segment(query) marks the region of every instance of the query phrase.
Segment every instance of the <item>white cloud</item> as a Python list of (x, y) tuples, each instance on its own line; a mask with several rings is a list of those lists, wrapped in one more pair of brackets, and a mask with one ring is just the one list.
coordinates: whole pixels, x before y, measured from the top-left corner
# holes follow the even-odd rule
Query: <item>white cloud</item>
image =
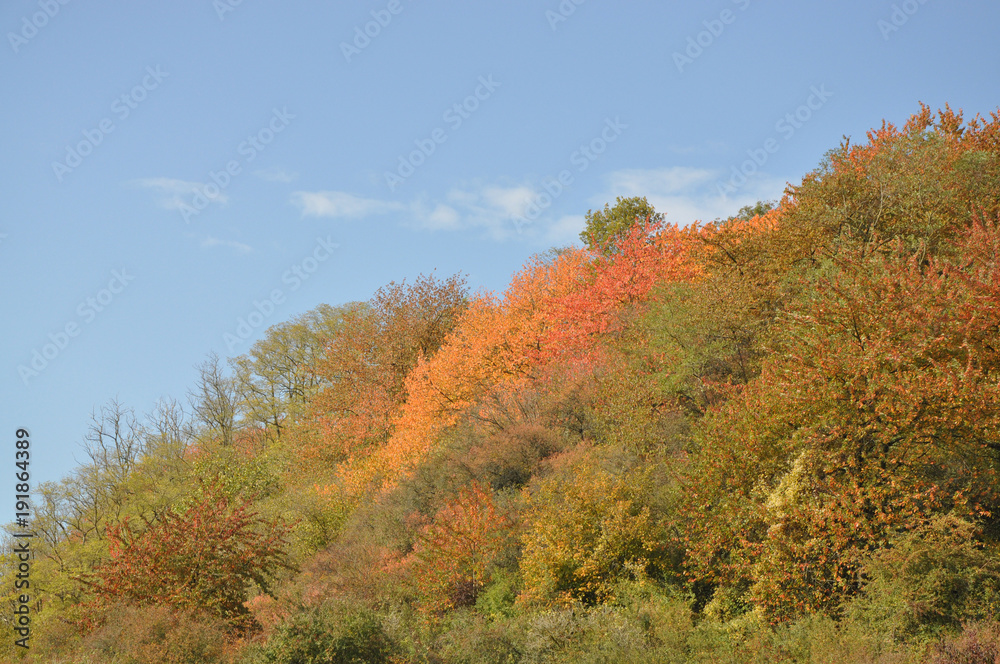
[(159, 177), (157, 178), (145, 178), (132, 181), (134, 185), (157, 192), (159, 196), (157, 202), (162, 208), (170, 210), (179, 210), (183, 207), (191, 207), (194, 196), (199, 193), (210, 202), (225, 205), (230, 200), (224, 191), (220, 191), (214, 196), (209, 196), (205, 190), (205, 183), (188, 181), (170, 178)]
[(584, 215), (566, 215), (547, 224), (544, 230), (544, 236), (546, 243), (555, 246), (563, 246), (571, 244), (578, 244), (580, 241), (580, 234), (585, 227), (585, 219)]
[[(429, 213), (425, 204), (415, 203), (411, 208), (414, 225), (430, 230), (444, 230), (483, 229), (495, 240), (506, 240), (517, 232), (512, 218), (522, 214), (536, 192), (528, 185), (502, 185), (475, 183), (449, 191), (446, 197), (448, 205), (439, 204)], [(441, 212), (447, 215), (447, 226), (440, 223)]]
[(734, 215), (743, 205), (750, 205), (760, 200), (779, 200), (786, 185), (785, 180), (759, 174), (749, 177), (745, 184), (728, 196), (721, 194), (720, 185), (726, 184), (727, 174), (722, 171), (687, 167), (673, 167), (647, 170), (631, 169), (612, 172), (606, 176), (607, 187), (603, 193), (590, 199), (596, 205), (613, 204), (617, 197), (645, 196), (658, 212), (666, 213), (667, 222), (685, 225), (698, 221), (706, 222)]
[(670, 194), (689, 191), (706, 183), (712, 182), (716, 174), (713, 170), (685, 167), (666, 168), (645, 170), (639, 169), (631, 169), (612, 172), (606, 178), (612, 190), (622, 190), (628, 196), (662, 194)]
[(358, 219), (381, 214), (402, 213), (403, 224), (431, 231), (457, 231), (471, 229), (482, 229), (495, 239), (505, 239), (517, 232), (512, 217), (522, 213), (536, 192), (527, 185), (474, 184), (450, 190), (443, 201), (429, 201), (424, 197), (405, 203), (387, 200), (365, 198), (341, 191), (293, 192), (291, 201), (302, 211), (303, 216)]
[(521, 215), (525, 210), (537, 193), (532, 187), (521, 185), (522, 186), (509, 187), (487, 186), (482, 191), (482, 199), (493, 209), (502, 210), (506, 216)]
[(292, 202), (300, 208), (303, 216), (309, 216), (339, 218), (363, 218), (368, 216), (404, 210), (407, 206), (394, 202), (363, 198), (345, 192), (333, 191), (307, 192), (303, 191), (297, 191), (292, 194)]
[(428, 211), (422, 204), (414, 203), (411, 207), (411, 212), (414, 218), (420, 220), (422, 226), (429, 230), (459, 230), (462, 226), (461, 214), (453, 207), (445, 204), (438, 204), (432, 209)]
[[(555, 215), (556, 211), (565, 206), (539, 185), (523, 184), (471, 182), (451, 189), (441, 201), (422, 197), (405, 204), (400, 202), (365, 198), (339, 191), (295, 192), (291, 198), (305, 216), (341, 218), (361, 218), (378, 214), (398, 213), (402, 223), (411, 227), (434, 232), (449, 231), (482, 230), (494, 240), (503, 241), (517, 237), (534, 242), (556, 245), (577, 243), (586, 221), (583, 214)], [(759, 200), (780, 198), (786, 183), (772, 177), (755, 175), (734, 193), (726, 197), (721, 194), (720, 185), (725, 183), (724, 172), (717, 170), (688, 167), (671, 167), (655, 169), (628, 169), (611, 172), (604, 177), (605, 189), (587, 201), (595, 208), (602, 208), (605, 203), (613, 205), (617, 197), (645, 196), (658, 211), (665, 213), (668, 222), (685, 225), (698, 221), (706, 222), (733, 215), (744, 205), (752, 204)], [(539, 204), (532, 219), (524, 223), (529, 204)]]
[(200, 248), (207, 249), (222, 246), (233, 248), (240, 253), (249, 253), (253, 251), (252, 247), (240, 242), (228, 240), (223, 240), (208, 236), (203, 239), (200, 243)]
[(272, 182), (290, 183), (298, 177), (298, 174), (294, 172), (289, 172), (279, 167), (271, 167), (271, 168), (254, 171), (254, 175), (264, 180)]

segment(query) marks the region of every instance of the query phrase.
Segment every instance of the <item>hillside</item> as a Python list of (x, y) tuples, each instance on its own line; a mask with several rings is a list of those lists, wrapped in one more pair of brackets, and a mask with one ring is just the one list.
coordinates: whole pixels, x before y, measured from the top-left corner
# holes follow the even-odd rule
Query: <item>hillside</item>
[[(1000, 649), (1000, 111), (984, 119), (923, 107), (902, 127), (885, 124), (860, 141), (846, 140), (778, 201), (760, 203), (731, 218), (678, 228), (641, 198), (623, 198), (589, 214), (582, 246), (551, 249), (523, 266), (503, 293), (470, 292), (462, 276), (427, 276), (387, 285), (366, 301), (324, 307), (272, 327), (244, 356), (206, 359), (185, 406), (169, 400), (145, 416), (116, 401), (97, 410), (87, 441), (88, 460), (70, 476), (36, 493), (30, 651), (4, 640), (6, 662), (207, 662), (309, 664), (328, 662), (993, 662)], [(15, 555), (5, 557), (4, 622), (17, 602)]]

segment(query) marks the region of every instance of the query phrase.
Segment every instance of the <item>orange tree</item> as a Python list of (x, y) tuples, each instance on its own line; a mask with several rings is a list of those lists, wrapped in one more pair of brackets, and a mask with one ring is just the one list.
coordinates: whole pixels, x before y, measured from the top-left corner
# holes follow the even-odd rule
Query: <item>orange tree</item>
[(460, 606), (474, 605), (481, 591), (490, 583), (492, 576), (492, 564), (510, 544), (514, 533), (514, 522), (495, 505), (491, 491), (475, 483), (462, 490), (439, 510), (432, 521), (419, 530), (413, 551), (402, 562), (402, 568), (416, 591), (419, 606), (423, 611), (434, 613)]
[(311, 368), (327, 386), (312, 400), (311, 409), (321, 429), (318, 449), (303, 450), (304, 454), (335, 463), (383, 444), (392, 434), (392, 421), (396, 410), (405, 398), (405, 378), (422, 358), (430, 357), (436, 352), (466, 306), (465, 282), (459, 275), (440, 281), (431, 275), (418, 277), (412, 284), (392, 283), (379, 289), (368, 302), (352, 305), (342, 313), (340, 328), (326, 340), (322, 356)]

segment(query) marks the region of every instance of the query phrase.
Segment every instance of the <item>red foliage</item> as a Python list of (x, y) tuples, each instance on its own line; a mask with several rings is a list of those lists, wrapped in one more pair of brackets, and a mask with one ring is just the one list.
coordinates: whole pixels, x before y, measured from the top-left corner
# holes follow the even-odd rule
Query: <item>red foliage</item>
[(245, 604), (249, 587), (253, 584), (266, 592), (274, 572), (284, 566), (287, 527), (277, 522), (267, 522), (249, 510), (249, 503), (232, 504), (220, 491), (211, 493), (182, 512), (167, 513), (159, 523), (148, 524), (145, 529), (133, 530), (128, 519), (107, 529), (111, 557), (97, 568), (96, 572), (83, 580), (96, 594), (93, 614), (98, 620), (108, 606), (123, 601), (136, 605), (168, 605), (187, 610), (204, 611), (222, 618), (236, 631), (252, 631), (258, 628)]
[(647, 302), (654, 287), (661, 283), (693, 280), (702, 272), (692, 253), (698, 232), (695, 228), (684, 229), (648, 222), (634, 225), (616, 244), (616, 252), (600, 255), (594, 254), (585, 278), (577, 280), (565, 294), (556, 294), (543, 306), (548, 323), (541, 354), (546, 361), (569, 354), (581, 356), (594, 351), (597, 343), (621, 331), (633, 316), (641, 311), (641, 305)]

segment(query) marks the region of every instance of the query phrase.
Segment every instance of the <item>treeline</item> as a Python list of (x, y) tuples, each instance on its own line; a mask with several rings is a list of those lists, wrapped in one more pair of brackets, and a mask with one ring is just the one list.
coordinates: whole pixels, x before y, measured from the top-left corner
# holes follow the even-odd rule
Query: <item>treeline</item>
[[(32, 649), (2, 644), (9, 661), (138, 663), (535, 662), (993, 662), (1000, 652), (1000, 114), (983, 119), (922, 107), (903, 127), (884, 124), (860, 144), (846, 140), (781, 200), (745, 208), (733, 218), (683, 228), (672, 226), (642, 198), (622, 199), (588, 214), (582, 247), (559, 248), (529, 260), (503, 293), (471, 293), (460, 276), (389, 284), (364, 303), (322, 307), (272, 329), (243, 356), (205, 361), (185, 406), (169, 400), (144, 419), (116, 401), (96, 411), (86, 443), (87, 460), (72, 475), (36, 494)], [(15, 605), (12, 557), (6, 557), (3, 601)]]

